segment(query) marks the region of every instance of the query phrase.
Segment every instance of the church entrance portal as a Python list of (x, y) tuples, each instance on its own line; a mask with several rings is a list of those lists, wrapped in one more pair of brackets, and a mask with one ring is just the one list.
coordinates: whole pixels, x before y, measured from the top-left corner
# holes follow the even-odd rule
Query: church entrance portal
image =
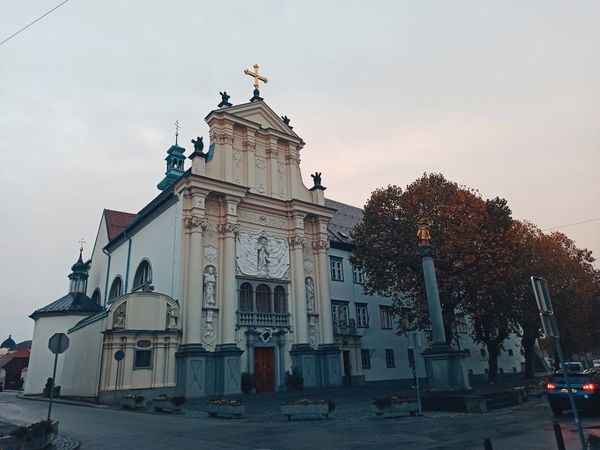
[(256, 385), (256, 393), (270, 392), (274, 391), (274, 347), (256, 347), (254, 350), (254, 373)]

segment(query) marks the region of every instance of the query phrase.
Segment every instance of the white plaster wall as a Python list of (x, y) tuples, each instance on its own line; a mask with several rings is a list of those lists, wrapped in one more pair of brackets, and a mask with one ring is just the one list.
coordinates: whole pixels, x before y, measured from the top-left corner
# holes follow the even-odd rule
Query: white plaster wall
[(101, 294), (101, 304), (103, 304), (106, 291), (106, 269), (108, 261), (108, 257), (103, 253), (102, 249), (108, 242), (108, 237), (104, 215), (102, 215), (100, 224), (92, 252), (91, 257), (92, 261), (89, 272), (86, 294), (91, 298), (95, 289), (99, 287)]
[(100, 320), (67, 334), (70, 340), (70, 347), (64, 355), (63, 374), (61, 392), (61, 396), (93, 397), (97, 396), (100, 370), (100, 365), (103, 336), (101, 333), (103, 328), (104, 320)]
[[(41, 394), (46, 383), (47, 378), (52, 377), (52, 373), (54, 361), (54, 356), (48, 348), (48, 341), (50, 337), (56, 333), (67, 333), (67, 330), (85, 317), (84, 315), (70, 315), (66, 316), (60, 316), (40, 317), (35, 323), (28, 372), (24, 390), (25, 394)], [(65, 359), (65, 354), (60, 354), (58, 359), (55, 385), (62, 386), (62, 381), (63, 367)]]
[[(110, 291), (110, 287), (117, 276), (121, 277), (123, 284), (123, 294), (130, 293), (133, 287), (135, 272), (143, 259), (149, 260), (152, 270), (152, 284), (155, 288), (154, 292), (163, 293), (173, 298), (179, 298), (179, 271), (180, 261), (179, 257), (181, 233), (181, 222), (180, 203), (177, 202), (142, 228), (132, 235), (129, 269), (127, 278), (127, 263), (129, 248), (129, 244), (127, 240), (111, 252), (111, 257), (108, 289), (105, 289), (106, 273), (108, 266), (108, 258), (102, 252), (98, 244), (94, 252), (88, 285), (88, 293), (90, 297), (99, 282), (103, 300), (105, 291)], [(108, 243), (99, 239), (96, 241), (104, 246)], [(95, 262), (97, 257), (101, 263)]]

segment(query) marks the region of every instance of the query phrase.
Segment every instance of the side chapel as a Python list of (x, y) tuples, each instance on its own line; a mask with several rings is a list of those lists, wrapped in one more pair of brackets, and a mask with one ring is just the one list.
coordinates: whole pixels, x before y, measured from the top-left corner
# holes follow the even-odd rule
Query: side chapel
[[(71, 344), (59, 366), (61, 395), (98, 397), (107, 402), (114, 391), (147, 390), (177, 393), (192, 397), (240, 392), (241, 372), (254, 373), (258, 393), (283, 389), (285, 372), (297, 367), (307, 387), (329, 386), (342, 384), (341, 352), (334, 342), (329, 280), (328, 223), (336, 211), (326, 206), (319, 172), (313, 175), (314, 185), (309, 189), (303, 184), (299, 163), (304, 141), (294, 132), (287, 118), (278, 116), (259, 95), (258, 80), (266, 81), (255, 68), (245, 72), (255, 78), (255, 91), (249, 102), (233, 106), (224, 92), (218, 108), (207, 115), (210, 141), (205, 149), (202, 137), (194, 140), (190, 169), (184, 170), (185, 150), (177, 142), (167, 150), (165, 178), (157, 185), (161, 193), (136, 214), (104, 210), (89, 262), (80, 259), (73, 269), (68, 295), (31, 314), (36, 323), (26, 394), (41, 391), (47, 377), (47, 338), (55, 332), (68, 332)], [(115, 360), (115, 351), (122, 350), (126, 356), (120, 361)]]

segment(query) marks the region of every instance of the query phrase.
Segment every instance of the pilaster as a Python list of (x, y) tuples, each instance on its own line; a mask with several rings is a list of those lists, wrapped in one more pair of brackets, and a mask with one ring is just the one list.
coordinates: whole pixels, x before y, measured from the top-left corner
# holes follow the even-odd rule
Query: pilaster
[(239, 226), (237, 223), (237, 201), (226, 197), (223, 204), (225, 208), (224, 221), (218, 225), (219, 238), (222, 244), (222, 249), (223, 273), (220, 278), (221, 282), (221, 294), (219, 298), (221, 314), (219, 316), (219, 335), (221, 344), (235, 344), (236, 307), (237, 301), (235, 270), (235, 242), (236, 236), (239, 231)]
[[(322, 237), (312, 242), (312, 246), (317, 264), (319, 277), (317, 281), (318, 289), (318, 302), (320, 314), (321, 334), (321, 340), (322, 344), (334, 344), (331, 305), (329, 290), (329, 264), (327, 256), (327, 250), (329, 247), (329, 240)], [(326, 222), (320, 222), (319, 226), (326, 228)], [(324, 234), (320, 232), (320, 237)]]
[(279, 188), (278, 165), (278, 141), (277, 137), (270, 135), (268, 137), (266, 152), (268, 160), (269, 170), (268, 182), (271, 196), (275, 198), (279, 198)]

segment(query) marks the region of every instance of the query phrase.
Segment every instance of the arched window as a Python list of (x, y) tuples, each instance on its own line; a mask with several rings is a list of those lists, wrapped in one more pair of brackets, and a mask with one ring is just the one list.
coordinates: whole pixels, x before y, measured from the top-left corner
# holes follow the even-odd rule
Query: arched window
[(143, 260), (139, 265), (136, 271), (134, 278), (133, 286), (133, 290), (137, 290), (144, 285), (152, 281), (152, 272), (150, 264), (148, 260)]
[(99, 288), (96, 288), (93, 293), (91, 299), (94, 303), (99, 304), (100, 304), (101, 300), (101, 293)]
[(248, 312), (253, 311), (253, 292), (252, 287), (250, 283), (244, 282), (240, 287), (240, 301), (239, 303), (240, 307), (240, 311)]
[(286, 313), (286, 300), (285, 289), (281, 286), (276, 286), (274, 290), (274, 313)]
[(272, 312), (271, 301), (271, 291), (268, 285), (262, 284), (257, 287), (256, 292), (256, 311), (260, 313), (265, 313)]
[(121, 277), (117, 276), (114, 280), (112, 284), (109, 292), (109, 296), (108, 300), (111, 301), (121, 296), (123, 287)]

